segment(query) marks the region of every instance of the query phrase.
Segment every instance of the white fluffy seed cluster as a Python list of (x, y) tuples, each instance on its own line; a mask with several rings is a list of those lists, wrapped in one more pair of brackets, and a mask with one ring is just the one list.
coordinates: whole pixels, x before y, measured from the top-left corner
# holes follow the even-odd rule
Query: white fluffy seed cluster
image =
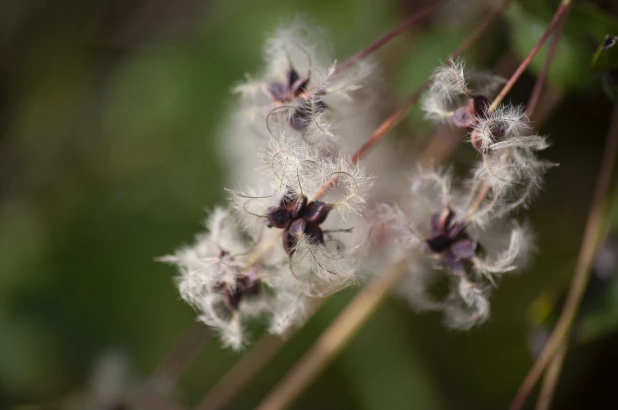
[(443, 311), (447, 326), (468, 329), (487, 320), (490, 315), (489, 295), (505, 274), (519, 270), (526, 264), (535, 245), (529, 227), (508, 218), (513, 211), (528, 204), (533, 196), (541, 189), (544, 173), (554, 164), (538, 157), (538, 153), (548, 147), (547, 139), (534, 133), (523, 108), (505, 104), (499, 105), (495, 110), (491, 109), (491, 96), (504, 81), (490, 74), (468, 70), (462, 60), (450, 61), (435, 70), (423, 101), (423, 108), (428, 119), (448, 123), (468, 130), (470, 144), (481, 154), (481, 160), (473, 167), (470, 177), (455, 184), (449, 172), (421, 169), (411, 177), (411, 194), (397, 206), (381, 205), (376, 212), (377, 219), (390, 232), (395, 258), (405, 257), (408, 261), (408, 273), (398, 287), (397, 293), (407, 299), (415, 309)]
[(376, 210), (375, 218), (389, 230), (393, 252), (392, 259), (407, 258), (408, 272), (396, 288), (396, 294), (406, 299), (415, 310), (438, 310), (444, 313), (446, 325), (453, 328), (468, 329), (487, 320), (490, 315), (489, 295), (505, 274), (518, 271), (525, 266), (534, 247), (533, 237), (528, 226), (512, 220), (494, 219), (490, 223), (478, 224), (467, 213), (469, 206), (464, 190), (466, 183), (456, 187), (449, 172), (420, 169), (412, 176), (409, 195), (398, 206), (382, 204)]
[[(310, 310), (313, 298), (326, 296), (356, 282), (358, 236), (354, 229), (365, 203), (369, 180), (358, 166), (350, 164), (341, 143), (351, 138), (358, 139), (349, 117), (373, 109), (368, 90), (372, 82), (370, 65), (364, 61), (340, 74), (335, 74), (335, 61), (328, 58), (328, 47), (316, 29), (298, 22), (290, 27), (279, 30), (266, 42), (264, 71), (233, 88), (239, 101), (222, 133), (234, 182), (227, 205), (215, 209), (206, 220), (206, 231), (196, 236), (195, 243), (159, 260), (177, 265), (179, 273), (176, 281), (181, 297), (197, 311), (199, 320), (218, 331), (224, 344), (238, 350), (248, 342), (250, 329), (257, 329), (264, 323), (270, 333), (284, 336), (303, 323)], [(365, 119), (365, 134), (376, 126)]]
[[(206, 220), (206, 231), (196, 237), (195, 243), (159, 260), (178, 266), (177, 284), (181, 297), (197, 310), (199, 319), (219, 332), (225, 345), (238, 349), (247, 344), (249, 330), (264, 325), (270, 333), (284, 336), (303, 323), (310, 312), (314, 298), (327, 296), (357, 282), (359, 266), (367, 267), (379, 259), (383, 265), (404, 258), (407, 263), (407, 274), (396, 289), (416, 309), (443, 311), (448, 327), (468, 329), (487, 320), (490, 314), (489, 294), (505, 274), (521, 269), (534, 247), (528, 226), (505, 218), (514, 210), (527, 204), (540, 189), (544, 173), (552, 164), (537, 157), (548, 145), (544, 137), (535, 135), (522, 108), (505, 105), (490, 110), (491, 97), (504, 80), (487, 73), (466, 70), (463, 60), (450, 61), (435, 71), (423, 101), (426, 118), (468, 129), (470, 143), (482, 156), (468, 179), (455, 184), (449, 172), (419, 169), (412, 177), (410, 193), (396, 205), (372, 205), (378, 198), (369, 198), (369, 179), (357, 165), (349, 163), (351, 145), (357, 147), (376, 129), (380, 90), (368, 62), (362, 61), (339, 73), (318, 30), (300, 23), (276, 32), (266, 43), (264, 71), (233, 88), (239, 99), (221, 135), (233, 179), (228, 204), (213, 211)], [(387, 195), (397, 196), (392, 184), (379, 184), (380, 201)], [(388, 163), (391, 180), (396, 166), (409, 168), (409, 164)]]

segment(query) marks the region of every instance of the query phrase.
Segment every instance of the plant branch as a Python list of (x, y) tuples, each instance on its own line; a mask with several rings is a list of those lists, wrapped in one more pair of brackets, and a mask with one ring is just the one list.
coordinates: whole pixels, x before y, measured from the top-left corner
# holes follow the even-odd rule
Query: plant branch
[(398, 281), (405, 271), (405, 261), (400, 261), (390, 267), (380, 276), (363, 289), (359, 293), (318, 339), (313, 345), (274, 389), (258, 406), (257, 410), (266, 410), (281, 409), (287, 407), (344, 346), (361, 327), (385, 298), (389, 291)]
[[(529, 119), (534, 114), (539, 101), (543, 93), (544, 88), (548, 72), (551, 67), (561, 39), (564, 26), (566, 22), (570, 8), (570, 2), (563, 1), (557, 10), (552, 21), (541, 38), (530, 52), (511, 77), (498, 96), (492, 103), (489, 109), (490, 112), (495, 111), (503, 98), (510, 90), (520, 76), (530, 63), (554, 29), (555, 31), (545, 60), (542, 68), (535, 82), (532, 93), (526, 106), (526, 113)], [(481, 187), (467, 214), (468, 221), (480, 207), (491, 191), (491, 187), (488, 183), (484, 183)]]
[(436, 9), (446, 2), (446, 0), (434, 0), (436, 1), (429, 2), (427, 6), (413, 14), (395, 28), (381, 37), (373, 43), (350, 58), (336, 68), (334, 74), (338, 74), (374, 52), (390, 41), (398, 36), (408, 29), (413, 25), (431, 13)]
[(555, 389), (557, 385), (562, 366), (566, 356), (567, 348), (567, 342), (565, 341), (560, 346), (548, 368), (545, 374), (545, 376), (542, 382), (541, 387), (536, 406), (536, 410), (550, 410)]
[(568, 10), (570, 8), (571, 0), (563, 0), (554, 15), (551, 21), (543, 34), (529, 53), (502, 89), (498, 95), (493, 101), (489, 109), (490, 112), (495, 110), (520, 77), (549, 37), (562, 17)]
[(194, 410), (217, 410), (225, 407), (234, 397), (274, 356), (284, 344), (284, 340), (279, 337), (267, 334), (258, 341), (247, 354), (230, 369), (225, 374), (209, 392), (198, 404)]
[(595, 190), (571, 284), (563, 310), (543, 350), (524, 379), (511, 404), (510, 410), (517, 410), (521, 408), (547, 366), (553, 358), (560, 347), (565, 340), (573, 323), (585, 291), (591, 268), (599, 240), (599, 232), (602, 228), (602, 218), (604, 203), (609, 188), (618, 150), (618, 106), (615, 106), (612, 115), (611, 124), (608, 133), (602, 161), (596, 184)]
[(206, 344), (211, 337), (211, 333), (208, 327), (200, 322), (194, 322), (190, 327), (182, 338), (178, 341), (174, 347), (162, 361), (153, 373), (147, 385), (147, 389), (153, 389), (158, 392), (168, 393), (180, 377), (193, 361), (199, 352)]

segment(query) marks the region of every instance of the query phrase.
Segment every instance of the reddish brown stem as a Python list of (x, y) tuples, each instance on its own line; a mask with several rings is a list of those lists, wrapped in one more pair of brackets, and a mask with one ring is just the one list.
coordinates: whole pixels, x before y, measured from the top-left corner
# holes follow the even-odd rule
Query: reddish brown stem
[(205, 397), (200, 402), (195, 408), (195, 410), (217, 410), (226, 406), (231, 400), (274, 356), (279, 351), (280, 347), (284, 344), (284, 340), (279, 337), (271, 335), (266, 335), (257, 343), (253, 347), (239, 362), (234, 365)]
[(555, 32), (550, 43), (549, 49), (543, 66), (536, 80), (533, 90), (526, 106), (526, 113), (530, 118), (535, 111), (543, 91), (547, 76), (552, 63), (556, 54), (568, 15), (570, 9), (568, 6), (562, 18), (558, 22)]
[[(397, 125), (405, 116), (409, 108), (417, 103), (422, 93), (430, 83), (427, 79), (414, 93), (408, 96), (399, 109), (382, 122), (372, 134), (350, 158), (349, 163), (355, 164), (374, 146), (385, 136), (387, 132)], [(449, 58), (458, 58), (471, 47), (490, 26), (494, 23), (506, 6), (512, 0), (505, 0), (499, 7), (485, 17), (481, 23), (477, 26), (476, 30), (466, 37), (457, 47)], [(334, 176), (314, 194), (313, 200), (318, 199), (334, 186), (337, 180), (337, 176)]]
[(430, 2), (426, 7), (416, 12), (394, 29), (384, 35), (369, 46), (350, 58), (342, 64), (337, 67), (334, 74), (338, 74), (374, 52), (399, 35), (408, 29), (413, 25), (431, 13), (445, 2), (447, 0), (436, 0)]
[(492, 103), (488, 111), (494, 111), (498, 106), (520, 77), (544, 44), (549, 36), (554, 30), (557, 24), (570, 7), (570, 0), (563, 0), (554, 15), (551, 21), (543, 34), (512, 76)]
[(615, 107), (613, 112), (600, 169), (578, 257), (571, 284), (564, 307), (553, 331), (543, 350), (526, 376), (510, 406), (510, 410), (518, 410), (522, 408), (527, 398), (547, 366), (553, 358), (568, 334), (584, 295), (591, 268), (598, 242), (599, 232), (602, 227), (602, 216), (605, 199), (610, 186), (613, 170), (615, 165), (618, 148), (618, 107)]

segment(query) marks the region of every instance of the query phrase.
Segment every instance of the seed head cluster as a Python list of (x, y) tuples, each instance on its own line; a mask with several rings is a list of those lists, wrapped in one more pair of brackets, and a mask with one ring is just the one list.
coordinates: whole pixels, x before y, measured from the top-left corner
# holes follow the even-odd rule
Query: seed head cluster
[[(176, 281), (181, 297), (198, 311), (198, 319), (220, 332), (223, 343), (238, 350), (247, 343), (250, 331), (258, 331), (261, 325), (271, 333), (284, 336), (304, 322), (317, 299), (359, 282), (361, 266), (405, 260), (408, 271), (394, 291), (417, 309), (441, 311), (450, 327), (468, 329), (487, 320), (490, 314), (489, 295), (505, 274), (523, 267), (534, 245), (528, 227), (507, 217), (513, 210), (526, 204), (540, 188), (544, 173), (552, 164), (536, 157), (548, 145), (544, 137), (535, 135), (522, 108), (504, 105), (491, 109), (491, 97), (505, 80), (487, 73), (467, 70), (461, 60), (449, 62), (435, 70), (422, 104), (427, 118), (468, 130), (468, 140), (481, 158), (467, 179), (455, 179), (445, 170), (419, 169), (412, 175), (407, 195), (398, 195), (394, 172), (386, 179), (367, 175), (359, 164), (350, 162), (349, 144), (359, 147), (378, 125), (370, 121), (380, 111), (376, 75), (365, 60), (339, 72), (318, 29), (299, 23), (280, 30), (266, 42), (264, 70), (235, 87), (238, 101), (222, 134), (233, 175), (227, 204), (212, 211), (206, 221), (206, 231), (196, 236), (195, 243), (159, 260), (177, 265), (179, 273)], [(409, 163), (392, 165), (391, 169), (412, 168)], [(382, 203), (391, 199), (398, 204)]]

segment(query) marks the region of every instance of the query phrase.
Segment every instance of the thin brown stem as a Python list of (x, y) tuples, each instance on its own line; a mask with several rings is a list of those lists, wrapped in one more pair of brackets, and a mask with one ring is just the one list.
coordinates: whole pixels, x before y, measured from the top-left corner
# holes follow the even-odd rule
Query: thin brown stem
[(385, 298), (388, 292), (398, 281), (405, 271), (405, 262), (402, 261), (393, 265), (379, 277), (362, 290), (326, 330), (276, 387), (258, 406), (257, 410), (276, 410), (285, 408), (290, 405), (313, 379), (345, 345), (350, 338), (357, 332)]
[(217, 410), (225, 407), (234, 397), (276, 354), (284, 344), (284, 340), (279, 337), (271, 335), (265, 335), (254, 345), (250, 351), (229, 370), (225, 374), (209, 392), (198, 404), (194, 410)]
[[(372, 134), (350, 158), (349, 163), (355, 164), (372, 148), (394, 127), (404, 118), (410, 108), (417, 103), (421, 95), (428, 85), (430, 80), (428, 78), (415, 92), (408, 96), (399, 109), (382, 122)], [(450, 58), (458, 58), (464, 53), (488, 30), (511, 0), (505, 0), (501, 5), (486, 16), (472, 33), (465, 38), (456, 48), (450, 56)], [(338, 177), (334, 176), (314, 194), (313, 200), (317, 200), (336, 184)]]
[(184, 372), (191, 364), (199, 352), (211, 337), (211, 333), (207, 326), (200, 322), (195, 322), (190, 327), (185, 334), (162, 361), (153, 373), (150, 380), (147, 385), (149, 389), (153, 389), (158, 392), (163, 393), (170, 391)]
[(350, 58), (342, 64), (337, 67), (334, 74), (338, 74), (374, 52), (407, 30), (413, 25), (430, 14), (444, 3), (447, 1), (445, 0), (434, 0), (436, 1), (429, 2), (427, 6), (413, 14), (395, 28), (378, 39), (373, 43)]
[(618, 105), (613, 112), (602, 161), (585, 229), (579, 254), (570, 287), (564, 307), (555, 327), (543, 350), (524, 379), (511, 404), (510, 409), (515, 410), (521, 409), (527, 398), (547, 366), (555, 355), (568, 334), (580, 305), (584, 294), (599, 239), (599, 232), (602, 228), (602, 220), (604, 203), (609, 188), (618, 150)]
[(563, 0), (554, 15), (551, 21), (543, 34), (512, 76), (507, 82), (498, 95), (493, 101), (488, 111), (494, 111), (498, 106), (520, 77), (544, 44), (549, 36), (554, 30), (557, 24), (570, 7), (571, 0)]
[(540, 392), (537, 401), (536, 410), (550, 410), (553, 399), (554, 393), (557, 386), (561, 369), (565, 359), (567, 350), (567, 342), (565, 341), (560, 346), (546, 372), (542, 382)]
[[(545, 60), (542, 68), (535, 82), (532, 93), (526, 106), (526, 113), (529, 118), (534, 114), (543, 92), (548, 72), (552, 64), (559, 45), (570, 8), (570, 3), (563, 1), (557, 10), (552, 21), (544, 33), (535, 46), (513, 74), (496, 99), (492, 103), (488, 111), (494, 111), (504, 97), (510, 90), (520, 76), (527, 67), (554, 29), (555, 31)], [(474, 201), (469, 208), (467, 219), (469, 220), (480, 207), (491, 191), (491, 186), (486, 182), (480, 189), (478, 194)]]
[(562, 17), (557, 24), (555, 31), (552, 37), (544, 64), (538, 76), (527, 104), (526, 105), (526, 114), (530, 117), (535, 111), (543, 91), (548, 73), (557, 51), (568, 16), (571, 7), (567, 7)]

